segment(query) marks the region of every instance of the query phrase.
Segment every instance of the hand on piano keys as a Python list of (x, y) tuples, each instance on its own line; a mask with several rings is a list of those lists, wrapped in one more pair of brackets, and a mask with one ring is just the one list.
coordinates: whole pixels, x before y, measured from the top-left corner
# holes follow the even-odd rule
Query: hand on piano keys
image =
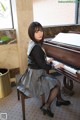
[[(53, 68), (54, 66), (57, 70), (57, 68), (61, 68), (68, 71), (69, 72), (74, 73), (72, 74), (77, 74), (77, 70), (68, 66), (61, 63), (53, 59), (52, 64), (53, 62)], [(51, 58), (47, 57), (48, 60)]]
[(53, 67), (57, 68), (56, 69), (60, 68), (64, 68), (65, 65), (64, 64), (54, 60), (51, 62), (53, 63)]
[(60, 63), (56, 65), (53, 64), (56, 69), (60, 68), (64, 68), (64, 64)]
[(56, 70), (58, 68), (64, 68), (64, 64), (63, 64), (59, 62), (54, 60), (53, 58), (47, 57), (47, 61), (48, 63), (52, 62), (54, 68), (55, 66)]

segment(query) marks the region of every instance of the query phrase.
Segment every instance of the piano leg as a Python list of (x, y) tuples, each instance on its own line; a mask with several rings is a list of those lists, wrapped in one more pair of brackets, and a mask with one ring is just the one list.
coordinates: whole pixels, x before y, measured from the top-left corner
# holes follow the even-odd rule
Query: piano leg
[(72, 90), (73, 88), (73, 81), (71, 79), (67, 79), (66, 75), (65, 77), (64, 75), (63, 82), (64, 85), (67, 89)]
[(66, 76), (64, 76), (63, 81), (64, 87), (63, 88), (63, 92), (69, 95), (73, 95), (74, 94), (73, 87), (73, 82), (70, 78), (69, 80)]

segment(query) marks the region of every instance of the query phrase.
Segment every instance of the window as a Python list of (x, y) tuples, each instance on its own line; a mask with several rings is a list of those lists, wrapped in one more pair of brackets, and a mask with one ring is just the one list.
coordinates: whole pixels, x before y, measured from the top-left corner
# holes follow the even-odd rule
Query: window
[(13, 28), (12, 14), (11, 1), (12, 0), (0, 0), (0, 29)]
[(75, 12), (76, 14), (75, 7), (77, 2), (75, 1), (77, 0), (33, 0), (33, 11), (34, 21), (39, 21), (43, 26), (58, 25), (72, 24), (76, 24), (75, 17)]

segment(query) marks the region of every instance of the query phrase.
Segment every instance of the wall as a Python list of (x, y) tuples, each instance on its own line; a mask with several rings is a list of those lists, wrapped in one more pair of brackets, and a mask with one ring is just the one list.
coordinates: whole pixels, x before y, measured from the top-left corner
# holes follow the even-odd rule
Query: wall
[(38, 21), (44, 26), (56, 25), (60, 25), (65, 24), (63, 25), (68, 24), (74, 24), (75, 22), (75, 3), (77, 2), (67, 3), (66, 2), (64, 3), (57, 2), (60, 0), (33, 0), (33, 9), (34, 17), (34, 21)]

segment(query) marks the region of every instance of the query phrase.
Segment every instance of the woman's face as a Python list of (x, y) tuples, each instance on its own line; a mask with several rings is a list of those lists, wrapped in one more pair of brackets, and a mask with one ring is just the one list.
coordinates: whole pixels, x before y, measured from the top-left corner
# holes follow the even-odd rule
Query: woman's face
[(43, 31), (41, 30), (36, 30), (34, 34), (34, 36), (36, 40), (37, 41), (41, 41), (43, 37)]

